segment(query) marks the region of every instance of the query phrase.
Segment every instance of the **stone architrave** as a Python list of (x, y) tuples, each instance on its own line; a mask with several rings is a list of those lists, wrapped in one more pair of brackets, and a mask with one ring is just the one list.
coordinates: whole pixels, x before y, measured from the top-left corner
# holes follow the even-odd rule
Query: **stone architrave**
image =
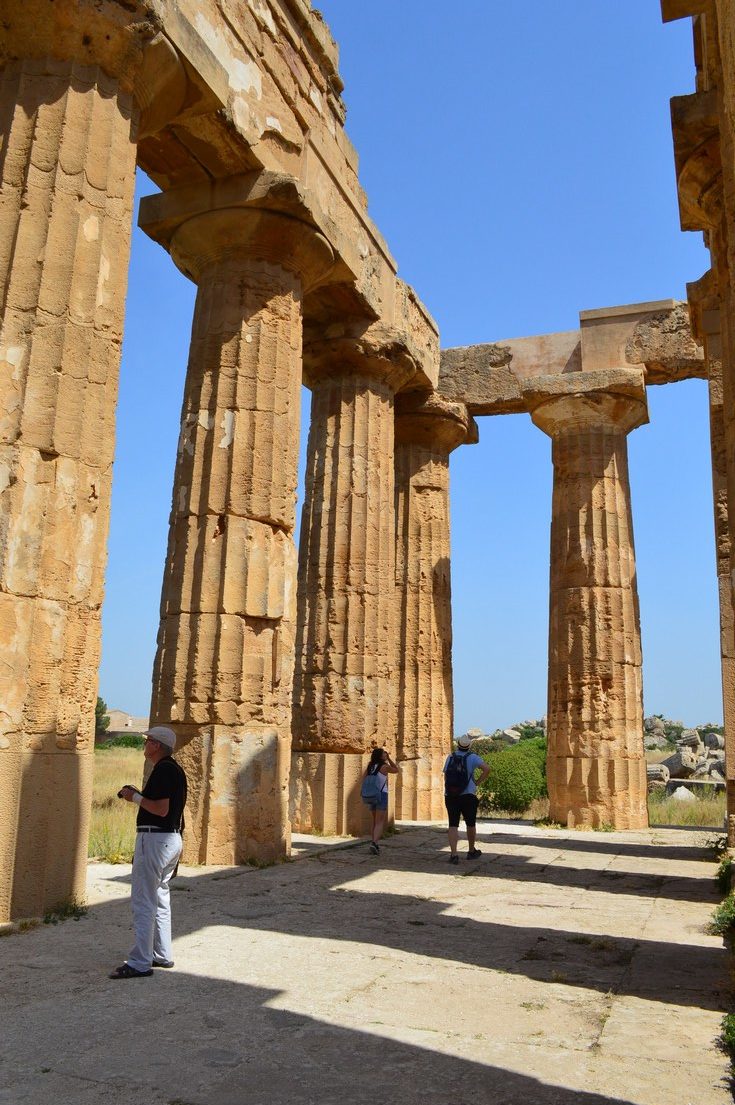
[(5, 9), (0, 30), (0, 131), (2, 135), (2, 187), (0, 199), (0, 278), (3, 291), (0, 345), (0, 918), (37, 916), (60, 901), (83, 896), (91, 790), (100, 624), (114, 441), (114, 421), (131, 232), (137, 136), (146, 125), (143, 113), (158, 91), (165, 98), (168, 78), (186, 87), (174, 50), (165, 46), (151, 73), (146, 53), (161, 37), (146, 4), (23, 1)]
[(551, 533), (548, 734), (547, 771), (551, 819), (566, 825), (636, 829), (647, 826), (646, 763), (644, 754), (640, 632), (627, 454), (627, 433), (648, 420), (643, 373), (623, 369), (604, 372), (581, 372), (575, 377), (539, 377), (523, 393), (534, 423), (551, 437), (554, 474)]
[(396, 780), (395, 817), (404, 820), (435, 820), (444, 817), (443, 763), (451, 748), (453, 724), (449, 485), (449, 455), (458, 445), (477, 441), (477, 427), (464, 405), (445, 400), (434, 393), (409, 393), (397, 396), (395, 431), (396, 529), (396, 581), (399, 605), (399, 627), (397, 641), (398, 703), (397, 759), (402, 769)]
[[(296, 588), (296, 556), (293, 538), (299, 440), (303, 293), (332, 266), (331, 248), (314, 229), (297, 219), (262, 210), (233, 206), (175, 218), (175, 227), (143, 222), (143, 228), (167, 245), (175, 262), (198, 286), (179, 441), (151, 711), (152, 722), (172, 724), (180, 739), (179, 757), (190, 778), (186, 855), (192, 861), (221, 864), (274, 859), (289, 850), (288, 789)], [(154, 198), (159, 206), (177, 198)]]
[(294, 695), (291, 808), (293, 825), (301, 831), (360, 834), (365, 828), (365, 810), (358, 796), (365, 755), (375, 745), (394, 746), (396, 693), (394, 642), (398, 615), (395, 590), (394, 395), (415, 374), (416, 365), (399, 336), (376, 323), (356, 336), (337, 335), (304, 343), (305, 381), (313, 391), (299, 562), (298, 625)]

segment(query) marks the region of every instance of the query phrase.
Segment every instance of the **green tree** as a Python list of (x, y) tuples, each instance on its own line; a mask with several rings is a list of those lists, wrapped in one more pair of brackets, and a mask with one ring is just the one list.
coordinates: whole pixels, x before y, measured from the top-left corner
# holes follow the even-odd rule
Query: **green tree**
[(109, 729), (110, 722), (110, 718), (107, 713), (108, 707), (104, 700), (98, 696), (96, 701), (95, 714), (95, 736), (100, 736)]

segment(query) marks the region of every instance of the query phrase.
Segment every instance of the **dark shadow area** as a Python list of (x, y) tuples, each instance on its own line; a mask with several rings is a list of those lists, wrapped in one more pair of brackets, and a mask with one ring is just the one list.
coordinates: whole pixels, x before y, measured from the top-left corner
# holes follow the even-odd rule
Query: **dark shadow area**
[[(471, 1039), (459, 1044), (466, 1054), (454, 1055), (392, 1040), (372, 1021), (364, 1031), (341, 1027), (304, 1015), (271, 1007), (282, 991), (241, 983), (198, 978), (179, 971), (160, 974), (136, 986), (135, 1001), (122, 1001), (103, 980), (68, 1005), (63, 1020), (49, 1038), (34, 1039), (30, 1029), (39, 1011), (32, 1009), (15, 1016), (13, 1032), (5, 1035), (1, 1050), (8, 1053), (5, 1082), (20, 1101), (41, 1101), (50, 1072), (94, 1083), (101, 1091), (106, 1084), (127, 1086), (131, 1101), (146, 1099), (153, 1105), (309, 1105), (368, 1105), (418, 1101), (429, 1105), (628, 1105), (622, 1098), (551, 1085), (532, 1076), (477, 1061), (477, 1042)], [(129, 1049), (146, 1024), (155, 1024), (159, 1061), (136, 1062)]]
[[(486, 879), (537, 882), (546, 885), (550, 884), (563, 888), (590, 889), (601, 893), (653, 898), (663, 897), (676, 901), (718, 901), (713, 879), (714, 871), (703, 865), (701, 878), (675, 876), (669, 873), (657, 874), (608, 870), (591, 867), (576, 867), (538, 862), (526, 856), (493, 853), (493, 843), (499, 839), (493, 833), (488, 837), (485, 827), (478, 824), (477, 844), (484, 850), (482, 860), (471, 868), (473, 876)], [(538, 838), (527, 839), (513, 836), (512, 841), (519, 846), (534, 847)], [(401, 859), (405, 870), (425, 870), (421, 859), (415, 869), (405, 854)], [(447, 857), (436, 854), (437, 870)], [(652, 845), (651, 855), (655, 857), (656, 849)], [(565, 851), (560, 842), (557, 850)], [(460, 857), (464, 847), (461, 842)]]
[[(536, 847), (554, 850), (559, 850), (591, 854), (603, 854), (629, 856), (634, 858), (665, 859), (684, 861), (707, 861), (709, 857), (704, 849), (685, 845), (680, 846), (662, 845), (648, 845), (641, 843), (615, 843), (598, 834), (577, 839), (545, 837), (520, 837), (516, 834), (499, 833), (492, 831), (488, 844), (500, 843), (505, 846)], [(488, 831), (488, 823), (478, 821), (478, 832)], [(714, 864), (710, 870), (714, 875)]]

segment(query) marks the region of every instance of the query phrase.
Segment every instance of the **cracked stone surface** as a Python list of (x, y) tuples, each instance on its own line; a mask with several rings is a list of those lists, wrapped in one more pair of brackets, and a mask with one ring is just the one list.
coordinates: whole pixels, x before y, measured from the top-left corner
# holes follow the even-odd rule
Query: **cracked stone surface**
[(365, 846), (297, 838), (298, 861), (266, 868), (187, 868), (174, 882), (175, 969), (125, 983), (108, 982), (107, 971), (122, 960), (129, 943), (129, 867), (94, 864), (89, 868), (87, 917), (0, 939), (4, 1000), (0, 1102), (27, 1105), (53, 1100), (110, 1104), (145, 1100), (153, 1105), (247, 1105), (301, 1102), (493, 1103), (497, 1105), (723, 1105), (729, 1101), (726, 1058), (714, 1045), (722, 1015), (729, 1006), (730, 955), (704, 929), (717, 897), (703, 833), (675, 830), (597, 834), (535, 828), (517, 823), (483, 822), (478, 830), (482, 859), (450, 868), (443, 828), (417, 824), (386, 840), (377, 859)]

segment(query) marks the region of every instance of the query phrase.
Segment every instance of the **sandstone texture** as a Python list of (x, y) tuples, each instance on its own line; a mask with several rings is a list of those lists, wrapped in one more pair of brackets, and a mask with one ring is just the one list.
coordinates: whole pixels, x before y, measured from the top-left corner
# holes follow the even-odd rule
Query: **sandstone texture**
[[(684, 228), (706, 230), (714, 266), (684, 305), (668, 300), (582, 311), (578, 330), (439, 352), (438, 328), (413, 290), (397, 278), (395, 261), (369, 215), (345, 121), (336, 44), (309, 0), (24, 0), (0, 0), (0, 273), (0, 807), (0, 921), (38, 913), (82, 891), (116, 398), (136, 162), (162, 189), (141, 203), (140, 224), (198, 289), (183, 401), (150, 718), (175, 726), (192, 787), (187, 860), (223, 864), (271, 861), (289, 854), (291, 828), (360, 833), (359, 779), (372, 745), (386, 743), (402, 765), (391, 808), (402, 818), (442, 814), (440, 767), (452, 734), (449, 454), (478, 438), (473, 415), (527, 412), (553, 440), (554, 479), (548, 732), (552, 815), (567, 825), (644, 826), (646, 817), (638, 615), (625, 435), (646, 420), (645, 385), (704, 375), (710, 380), (731, 844), (735, 842), (735, 757), (731, 754), (735, 651), (730, 571), (731, 519), (735, 517), (732, 237), (735, 0), (696, 5), (697, 93), (674, 102), (675, 157)], [(307, 481), (298, 564), (294, 543), (300, 387), (313, 391)], [(687, 0), (663, 0), (666, 19), (689, 14)]]
[[(150, 720), (174, 724), (192, 781), (188, 859), (222, 863), (287, 855), (292, 702), (296, 644), (297, 570), (293, 541), (303, 330), (335, 351), (322, 379), (327, 404), (341, 374), (347, 418), (379, 435), (380, 496), (364, 514), (369, 586), (337, 580), (325, 590), (340, 622), (324, 673), (300, 663), (314, 702), (327, 692), (346, 719), (360, 697), (364, 728), (347, 745), (361, 753), (378, 733), (395, 732), (395, 696), (389, 683), (398, 599), (394, 588), (378, 596), (376, 569), (394, 579), (393, 398), (402, 387), (431, 390), (438, 380), (438, 330), (413, 291), (396, 278), (396, 266), (368, 213), (354, 151), (345, 135), (337, 50), (320, 16), (306, 0), (254, 0), (236, 7), (222, 0), (138, 3), (120, 0), (10, 0), (0, 5), (0, 48), (3, 160), (0, 253), (3, 278), (0, 397), (0, 742), (3, 814), (0, 830), (0, 917), (32, 915), (79, 892), (83, 877), (115, 408), (136, 161), (163, 190), (142, 203), (140, 223), (198, 288), (182, 415)], [(354, 663), (364, 651), (366, 680), (378, 653), (383, 666), (381, 694), (353, 694)], [(352, 469), (341, 462), (344, 439), (334, 441), (347, 488), (374, 464), (358, 446)], [(307, 752), (333, 747), (319, 713), (318, 732), (307, 722)], [(336, 545), (363, 539), (356, 516)], [(357, 607), (365, 600), (367, 633), (362, 648)], [(380, 545), (373, 549), (371, 517), (379, 519)]]
[(638, 828), (647, 825), (639, 607), (637, 599), (626, 434), (648, 420), (642, 374), (633, 370), (579, 372), (576, 394), (561, 395), (558, 377), (540, 377), (530, 383), (526, 394), (535, 424), (551, 436), (554, 479), (552, 502), (547, 773), (551, 819), (565, 824)]
[(733, 727), (735, 700), (735, 624), (733, 618), (732, 540), (735, 523), (735, 339), (732, 321), (735, 298), (735, 236), (732, 231), (735, 214), (735, 33), (735, 3), (731, 0), (712, 0), (705, 4), (687, 0), (662, 0), (662, 13), (665, 21), (693, 16), (694, 43), (695, 93), (671, 99), (671, 112), (681, 225), (683, 230), (703, 231), (711, 259), (711, 269), (699, 280), (688, 285), (688, 297), (696, 338), (703, 344), (710, 392), (710, 402), (718, 579), (719, 583), (727, 787), (728, 844), (735, 848), (735, 731)]

